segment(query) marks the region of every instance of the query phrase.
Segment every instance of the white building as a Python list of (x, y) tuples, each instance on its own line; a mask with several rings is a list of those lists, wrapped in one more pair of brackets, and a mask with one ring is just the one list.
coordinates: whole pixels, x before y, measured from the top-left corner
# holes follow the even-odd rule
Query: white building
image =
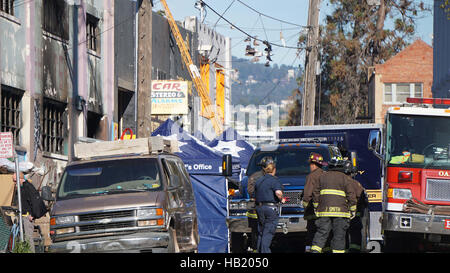
[[(232, 77), (235, 72), (232, 69), (231, 38), (222, 35), (199, 21), (196, 16), (185, 17), (184, 26), (187, 30), (194, 32), (198, 35), (198, 50), (202, 58), (199, 69), (203, 82), (206, 82), (209, 94), (216, 114), (223, 123), (225, 128), (230, 123), (231, 113), (231, 85)], [(212, 123), (202, 115), (203, 111), (201, 101), (197, 100), (194, 106), (194, 111), (199, 113), (198, 123), (194, 125), (194, 130), (200, 130), (209, 139), (216, 137), (212, 128)]]

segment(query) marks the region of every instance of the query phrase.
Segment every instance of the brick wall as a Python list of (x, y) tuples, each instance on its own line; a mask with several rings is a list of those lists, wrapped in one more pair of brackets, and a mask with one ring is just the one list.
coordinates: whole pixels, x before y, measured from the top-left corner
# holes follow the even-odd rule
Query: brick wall
[(383, 99), (383, 87), (384, 83), (423, 83), (423, 97), (432, 97), (433, 69), (433, 48), (422, 40), (418, 39), (396, 55), (383, 64), (375, 65), (375, 73), (378, 79), (375, 84), (375, 122), (384, 122), (384, 117), (388, 108), (394, 106), (393, 104), (384, 104)]

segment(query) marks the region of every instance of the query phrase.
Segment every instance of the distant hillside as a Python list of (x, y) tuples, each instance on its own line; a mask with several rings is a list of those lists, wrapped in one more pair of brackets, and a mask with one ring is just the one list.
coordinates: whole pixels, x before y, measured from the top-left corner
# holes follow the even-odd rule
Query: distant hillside
[[(273, 64), (269, 67), (265, 67), (264, 63), (252, 63), (250, 60), (233, 57), (233, 69), (237, 70), (234, 76), (234, 80), (232, 84), (232, 105), (266, 104), (271, 102), (280, 103), (281, 100), (284, 100), (291, 96), (293, 91), (298, 88), (296, 78), (299, 77), (299, 68), (285, 65), (278, 66), (277, 64)], [(267, 98), (261, 101), (273, 88), (275, 88)]]

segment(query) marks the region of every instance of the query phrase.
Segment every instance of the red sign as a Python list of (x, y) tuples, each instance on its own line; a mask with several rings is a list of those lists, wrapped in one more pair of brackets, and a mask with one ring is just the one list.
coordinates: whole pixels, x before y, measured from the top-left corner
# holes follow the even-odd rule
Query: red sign
[(0, 135), (0, 158), (10, 158), (14, 156), (13, 136), (11, 132), (1, 132)]
[(445, 224), (444, 228), (446, 229), (450, 229), (450, 219), (445, 219)]

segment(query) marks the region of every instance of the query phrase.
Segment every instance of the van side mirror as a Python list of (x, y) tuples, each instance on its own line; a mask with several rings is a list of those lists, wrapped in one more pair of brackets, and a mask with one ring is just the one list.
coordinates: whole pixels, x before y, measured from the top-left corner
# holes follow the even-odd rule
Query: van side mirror
[(229, 154), (225, 154), (227, 155), (223, 155), (222, 166), (222, 175), (225, 176), (232, 176), (232, 156)]
[(43, 200), (48, 201), (53, 201), (55, 200), (52, 194), (51, 187), (47, 186), (43, 186), (41, 190), (41, 196)]
[(377, 130), (372, 130), (369, 132), (368, 143), (368, 149), (374, 152), (374, 153), (377, 157), (381, 159), (381, 132)]
[(369, 132), (368, 143), (368, 149), (377, 152), (379, 152), (380, 146), (380, 132), (376, 130), (373, 130)]

